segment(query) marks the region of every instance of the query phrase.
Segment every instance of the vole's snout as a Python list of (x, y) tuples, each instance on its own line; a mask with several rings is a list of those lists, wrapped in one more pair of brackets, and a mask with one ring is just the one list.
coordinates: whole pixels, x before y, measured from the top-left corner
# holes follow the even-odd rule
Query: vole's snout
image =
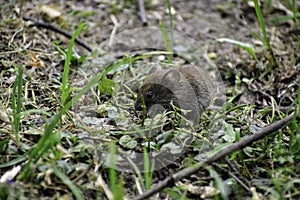
[(141, 111), (142, 109), (142, 104), (140, 102), (136, 101), (134, 105), (134, 109), (137, 111)]
[[(143, 110), (143, 106), (141, 102), (142, 101), (139, 101), (137, 100), (134, 105), (135, 112), (135, 116), (138, 116), (136, 117), (143, 118), (141, 117), (142, 113), (141, 111)], [(149, 117), (147, 112), (146, 117)]]

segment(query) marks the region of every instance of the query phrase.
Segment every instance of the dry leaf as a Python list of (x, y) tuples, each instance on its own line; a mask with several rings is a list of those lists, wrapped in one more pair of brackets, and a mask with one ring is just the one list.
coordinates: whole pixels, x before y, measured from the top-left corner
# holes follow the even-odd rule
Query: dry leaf
[(31, 53), (30, 51), (29, 56), (32, 61), (28, 61), (26, 64), (27, 66), (36, 67), (43, 67), (44, 65), (44, 63), (40, 58), (36, 57), (36, 56), (32, 51)]
[(41, 5), (40, 7), (39, 5), (39, 10), (42, 12), (44, 20), (48, 21), (52, 21), (55, 20), (62, 23), (63, 19), (61, 12), (60, 12), (54, 8), (46, 5)]

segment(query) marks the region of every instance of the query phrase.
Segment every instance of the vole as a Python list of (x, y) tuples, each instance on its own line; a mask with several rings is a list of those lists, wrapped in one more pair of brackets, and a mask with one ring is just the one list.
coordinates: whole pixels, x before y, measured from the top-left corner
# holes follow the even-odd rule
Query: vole
[(143, 100), (148, 114), (154, 108), (161, 112), (162, 108), (168, 110), (172, 110), (172, 103), (177, 107), (188, 111), (188, 114), (182, 115), (192, 122), (197, 123), (200, 115), (209, 104), (211, 98), (210, 94), (209, 77), (198, 67), (191, 65), (184, 65), (179, 67), (163, 70), (161, 69), (159, 65), (155, 65), (150, 71), (142, 86), (139, 90), (136, 101), (134, 106), (136, 110), (142, 110)]

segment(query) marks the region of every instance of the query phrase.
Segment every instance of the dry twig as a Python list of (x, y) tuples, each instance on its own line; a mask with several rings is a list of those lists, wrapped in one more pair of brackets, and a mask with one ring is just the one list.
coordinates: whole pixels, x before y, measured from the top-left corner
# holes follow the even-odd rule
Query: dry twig
[[(52, 25), (47, 23), (43, 23), (31, 18), (24, 16), (23, 15), (23, 20), (26, 21), (30, 21), (34, 23), (29, 26), (34, 26), (49, 29), (47, 30), (51, 30), (60, 34), (63, 35), (69, 39), (73, 38), (72, 37), (72, 35), (61, 29)], [(92, 52), (92, 48), (87, 44), (83, 41), (77, 38), (76, 37), (75, 42), (78, 44), (87, 50), (87, 51)]]
[(140, 16), (143, 24), (146, 25), (147, 24), (147, 20), (145, 14), (144, 0), (140, 0), (138, 1)]

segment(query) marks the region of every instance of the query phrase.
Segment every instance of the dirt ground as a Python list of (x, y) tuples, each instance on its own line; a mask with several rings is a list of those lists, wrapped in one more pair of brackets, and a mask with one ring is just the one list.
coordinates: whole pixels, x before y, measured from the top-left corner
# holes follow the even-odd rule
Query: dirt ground
[[(171, 4), (173, 15), (174, 29), (194, 39), (217, 67), (223, 81), (228, 102), (231, 106), (244, 105), (250, 109), (230, 114), (226, 121), (241, 129), (241, 135), (247, 135), (249, 127), (260, 128), (277, 120), (285, 112), (295, 105), (297, 97), (300, 65), (300, 25), (291, 18), (279, 18), (292, 15), (284, 1), (274, 0), (269, 5), (263, 4), (262, 8), (267, 32), (276, 60), (276, 65), (270, 64), (270, 55), (263, 44), (251, 33), (261, 34), (253, 3), (249, 1), (219, 0), (191, 0), (187, 1), (173, 0)], [(170, 28), (170, 18), (166, 2), (157, 0), (145, 1), (147, 24), (141, 21), (138, 2), (134, 0), (115, 1), (101, 0), (67, 1), (24, 1), (23, 7), (21, 1), (2, 1), (0, 7), (0, 106), (1, 113), (12, 113), (11, 108), (12, 90), (19, 66), (24, 66), (23, 82), (24, 92), (22, 110), (37, 109), (44, 110), (54, 115), (60, 110), (61, 81), (64, 67), (65, 55), (70, 39), (53, 30), (37, 26), (35, 21), (56, 26), (72, 35), (82, 21), (86, 25), (77, 37), (95, 50), (115, 34), (138, 28), (159, 27), (161, 21), (166, 28)], [(90, 153), (94, 147), (80, 147), (77, 140), (90, 132), (75, 125), (78, 119), (70, 119), (66, 117), (62, 121), (61, 130), (69, 136), (59, 147), (62, 152), (71, 156), (60, 166), (67, 172), (77, 169), (84, 172), (81, 180), (77, 180), (77, 185), (81, 185), (86, 199), (105, 198), (102, 189), (95, 189), (94, 178), (88, 176), (89, 169), (93, 168), (94, 172), (101, 168), (104, 179), (108, 179), (108, 171), (93, 163), (97, 162)], [(51, 170), (42, 171), (46, 165), (36, 164), (35, 174), (28, 182), (16, 181), (8, 192), (17, 191), (15, 198), (23, 199), (19, 196), (35, 199), (41, 195), (46, 199), (72, 198), (68, 189), (57, 179), (53, 178)], [(22, 140), (25, 146), (21, 148), (17, 147), (12, 140), (8, 149), (1, 145), (1, 162), (8, 162), (28, 151), (40, 138), (47, 119), (43, 115), (34, 114), (22, 119), (21, 123)], [(129, 105), (121, 106), (115, 111), (112, 105), (107, 115), (97, 111), (86, 124), (100, 123), (105, 133), (126, 130), (131, 123), (135, 123), (133, 107), (133, 98), (123, 101)], [(71, 63), (70, 78), (75, 90), (86, 83), (86, 78), (75, 73), (84, 68), (80, 61), (80, 56), (86, 56), (89, 63), (98, 62), (99, 52), (93, 54), (75, 42), (73, 49), (74, 59)], [(128, 84), (134, 95), (142, 82), (139, 78), (146, 73), (143, 69), (134, 67), (124, 74), (119, 71), (108, 74), (106, 78), (115, 80), (118, 85)], [(0, 142), (12, 137), (12, 127), (6, 114), (1, 114)], [(97, 101), (97, 105), (89, 109), (100, 109), (101, 105), (109, 105), (115, 95), (107, 94), (99, 94), (99, 98), (81, 99), (80, 103), (84, 102), (88, 104)], [(233, 44), (217, 42), (218, 38), (228, 38), (253, 45), (258, 62), (244, 49)], [(182, 167), (182, 163), (176, 161), (171, 167), (154, 173), (152, 182), (157, 182)], [(123, 177), (126, 192), (129, 196), (137, 193), (132, 190), (136, 187), (132, 180), (133, 174), (120, 173)], [(210, 180), (208, 172), (192, 176), (187, 182), (198, 181), (202, 175)], [(125, 110), (124, 117), (114, 121), (110, 119), (120, 110)], [(231, 192), (232, 196), (247, 197), (251, 196), (250, 192)], [(137, 74), (138, 80), (131, 82), (131, 73)], [(12, 167), (0, 168), (1, 176)], [(190, 53), (192, 60), (199, 55), (195, 51)], [(194, 193), (190, 192), (190, 198), (200, 198)], [(96, 72), (87, 70), (85, 75), (89, 76)], [(241, 174), (248, 176), (252, 173), (246, 170)], [(92, 160), (93, 166), (88, 166), (87, 160)], [(195, 155), (195, 152), (187, 151), (187, 155)], [(72, 179), (76, 178), (75, 174), (68, 175)], [(65, 164), (72, 163), (70, 168)], [(188, 51), (191, 47), (183, 47)], [(114, 134), (113, 138), (121, 138)], [(26, 21), (23, 17), (32, 19)], [(300, 6), (297, 0), (298, 11)], [(271, 112), (273, 107), (275, 114)], [(94, 137), (95, 133), (88, 137)]]

